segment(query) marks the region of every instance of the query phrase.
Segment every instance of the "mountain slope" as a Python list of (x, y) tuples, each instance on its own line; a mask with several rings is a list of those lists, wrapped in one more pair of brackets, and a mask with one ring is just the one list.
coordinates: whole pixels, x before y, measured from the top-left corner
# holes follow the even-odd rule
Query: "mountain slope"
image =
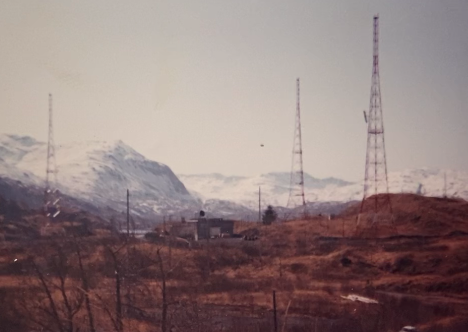
[[(57, 147), (56, 153), (58, 166), (58, 187), (65, 194), (101, 209), (111, 209), (118, 212), (126, 210), (126, 188), (131, 192), (131, 210), (138, 216), (152, 218), (156, 215), (192, 215), (201, 208), (213, 216), (242, 217), (249, 215), (256, 220), (258, 208), (258, 190), (260, 186), (262, 193), (261, 205), (286, 206), (289, 195), (290, 173), (270, 173), (253, 177), (227, 176), (217, 174), (175, 175), (168, 166), (147, 159), (121, 141), (111, 142), (100, 142), (95, 141), (65, 144)], [(25, 185), (43, 188), (46, 162), (45, 158), (47, 145), (28, 136), (8, 135), (0, 135), (0, 177), (21, 181)], [(443, 196), (446, 189), (447, 195), (468, 199), (468, 173), (460, 171), (448, 171), (424, 168), (389, 173), (389, 188), (392, 193), (419, 193), (429, 196)], [(363, 199), (363, 182), (352, 183), (335, 178), (318, 179), (304, 173), (306, 199), (311, 210), (327, 213), (333, 213), (340, 210), (344, 203)]]
[[(254, 209), (258, 208), (258, 189), (261, 185), (262, 199), (262, 205), (269, 204), (279, 206), (286, 206), (289, 194), (289, 173), (271, 173), (263, 175), (248, 177), (225, 176), (217, 174), (178, 175), (191, 192), (197, 193), (201, 198), (208, 199), (215, 198), (232, 201)], [(447, 195), (468, 199), (468, 173), (463, 171), (445, 170), (422, 168), (389, 173), (389, 192), (394, 193), (420, 193), (427, 196), (444, 196), (445, 176)], [(353, 183), (334, 178), (318, 179), (304, 173), (306, 200), (310, 202), (333, 202), (340, 203), (361, 200), (363, 195), (363, 181)]]
[[(269, 204), (277, 206), (286, 206), (289, 194), (290, 174), (285, 172), (277, 172), (275, 173), (269, 173), (253, 177), (225, 176), (217, 173), (207, 174), (185, 175), (177, 175), (181, 180), (193, 194), (195, 194), (204, 199), (217, 199), (235, 202), (255, 210), (258, 208), (258, 188), (261, 187), (262, 195), (262, 205)], [(313, 177), (308, 174), (304, 174), (305, 190), (311, 192), (315, 190), (319, 191), (325, 189), (338, 188), (344, 186), (350, 185), (351, 183), (335, 178), (318, 179)]]
[[(191, 196), (183, 184), (175, 175), (168, 166), (147, 159), (121, 141), (111, 142), (102, 142), (95, 141), (66, 144), (58, 146), (56, 150), (58, 173), (58, 187), (62, 192), (99, 206), (108, 206), (118, 211), (124, 210), (126, 206), (126, 189), (131, 190), (132, 210), (141, 215), (147, 215), (172, 213), (182, 209), (198, 207), (200, 203)], [(43, 186), (46, 160), (45, 160), (47, 145), (30, 137), (13, 135), (0, 135), (0, 175), (32, 185)]]

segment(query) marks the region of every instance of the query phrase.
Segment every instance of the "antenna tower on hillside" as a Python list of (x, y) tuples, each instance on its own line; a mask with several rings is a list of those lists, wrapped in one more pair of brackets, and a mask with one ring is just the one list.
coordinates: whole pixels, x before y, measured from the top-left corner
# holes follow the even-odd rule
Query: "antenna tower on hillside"
[[(388, 193), (388, 182), (386, 158), (384, 134), (384, 124), (382, 110), (379, 71), (379, 51), (378, 47), (379, 41), (379, 17), (374, 15), (373, 52), (373, 61), (372, 82), (369, 111), (366, 117), (368, 127), (365, 178), (363, 199), (361, 203), (360, 214), (364, 212), (368, 212), (372, 215), (374, 223), (382, 220), (384, 213), (391, 217), (393, 212), (389, 194)], [(373, 199), (366, 199), (372, 196), (373, 194)]]
[(46, 181), (44, 193), (44, 211), (46, 216), (54, 218), (60, 213), (59, 198), (57, 186), (57, 170), (55, 152), (55, 147), (53, 131), (53, 117), (52, 100), (52, 96), (53, 95), (49, 94), (49, 114), (48, 137), (47, 156), (46, 177)]
[(292, 158), (292, 163), (290, 179), (290, 192), (287, 207), (290, 208), (294, 208), (298, 206), (302, 206), (303, 210), (302, 212), (305, 217), (306, 211), (306, 207), (304, 189), (303, 156), (302, 146), (301, 129), (300, 104), (300, 81), (298, 77), (296, 81), (297, 89), (297, 99), (296, 110), (295, 125)]

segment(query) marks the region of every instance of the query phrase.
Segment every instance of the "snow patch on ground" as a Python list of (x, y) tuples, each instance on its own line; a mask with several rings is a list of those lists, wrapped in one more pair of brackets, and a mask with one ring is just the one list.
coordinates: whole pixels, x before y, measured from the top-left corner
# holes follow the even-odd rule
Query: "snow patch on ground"
[(341, 296), (341, 298), (346, 299), (353, 301), (356, 301), (371, 304), (378, 304), (379, 302), (375, 300), (361, 296), (353, 294), (352, 294), (345, 296)]

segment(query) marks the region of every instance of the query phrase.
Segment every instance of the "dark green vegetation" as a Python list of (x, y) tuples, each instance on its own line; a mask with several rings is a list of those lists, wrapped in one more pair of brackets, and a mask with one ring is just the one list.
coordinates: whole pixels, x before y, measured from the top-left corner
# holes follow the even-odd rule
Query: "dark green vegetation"
[(262, 215), (262, 220), (263, 224), (268, 225), (272, 224), (273, 222), (277, 220), (277, 214), (276, 212), (271, 205), (269, 205)]

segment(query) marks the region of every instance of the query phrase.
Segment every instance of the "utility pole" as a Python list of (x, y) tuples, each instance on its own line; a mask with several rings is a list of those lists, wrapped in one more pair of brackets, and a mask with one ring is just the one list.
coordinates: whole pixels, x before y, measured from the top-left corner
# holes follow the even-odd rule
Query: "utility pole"
[(446, 175), (446, 171), (444, 171), (444, 193), (443, 197), (446, 198), (447, 198), (447, 182)]
[(258, 222), (261, 222), (261, 187), (259, 186), (258, 206)]
[(276, 332), (278, 331), (277, 320), (277, 315), (276, 298), (276, 293), (273, 289), (273, 308), (274, 318), (273, 316), (274, 322), (274, 331)]
[[(130, 199), (129, 189), (127, 189), (127, 235), (126, 240), (127, 244), (126, 248), (127, 256), (126, 263), (125, 261), (126, 266), (124, 274), (123, 282), (126, 287), (126, 292), (125, 296), (127, 301), (127, 304), (130, 304), (131, 300), (130, 289), (130, 279), (129, 281), (130, 275), (130, 250), (128, 242), (129, 242), (130, 238), (130, 209), (129, 205)], [(129, 312), (128, 311), (128, 307), (129, 306), (125, 307), (125, 313)]]
[(130, 195), (129, 193), (129, 189), (127, 189), (127, 238), (129, 238), (130, 232), (130, 221), (129, 204), (129, 199)]

